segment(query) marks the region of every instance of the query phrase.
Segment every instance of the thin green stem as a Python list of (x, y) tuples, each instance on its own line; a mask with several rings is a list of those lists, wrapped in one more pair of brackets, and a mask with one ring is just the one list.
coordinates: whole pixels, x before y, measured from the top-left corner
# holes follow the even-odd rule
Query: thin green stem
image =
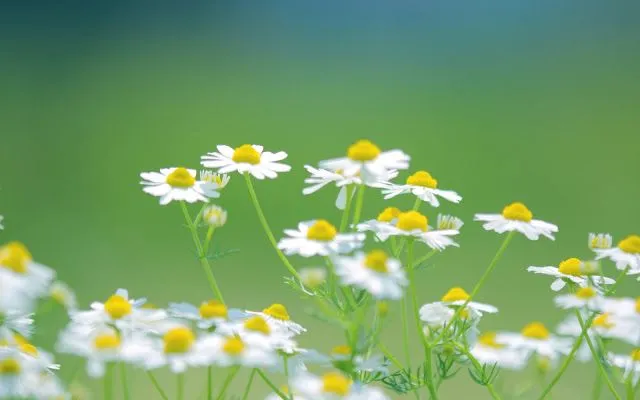
[(225, 302), (207, 258), (207, 254), (201, 244), (196, 225), (194, 223), (190, 215), (185, 202), (181, 200), (180, 204), (189, 229), (192, 235), (192, 238), (198, 254), (198, 258), (212, 290), (215, 296), (224, 304)]
[(626, 399), (629, 400), (633, 400), (634, 398), (634, 386), (632, 376), (633, 378), (633, 374), (627, 379), (626, 386)]
[(208, 366), (207, 369), (207, 395), (206, 400), (211, 400), (213, 396), (213, 381), (212, 366)]
[(123, 396), (124, 400), (129, 400), (130, 398), (130, 393), (127, 376), (126, 365), (125, 363), (121, 362), (120, 365), (120, 373), (122, 385), (123, 392)]
[(104, 400), (113, 400), (113, 366), (110, 362), (108, 365), (107, 363), (105, 374), (103, 378), (104, 388)]
[[(287, 387), (290, 387), (290, 381), (288, 364), (288, 360), (287, 355), (283, 355), (283, 362), (284, 370), (285, 380)], [(291, 398), (291, 396), (288, 397)]]
[(344, 232), (348, 226), (348, 222), (351, 208), (353, 200), (353, 185), (349, 185), (345, 188), (347, 197), (345, 209), (343, 211), (340, 226), (340, 232)]
[(416, 268), (436, 254), (439, 251), (435, 250), (433, 250), (431, 251), (425, 255), (419, 258), (413, 262), (412, 268)]
[(356, 204), (355, 208), (352, 221), (352, 225), (355, 227), (360, 221), (361, 214), (363, 206), (364, 198), (364, 196), (366, 185), (362, 184), (358, 186), (357, 193)]
[(422, 201), (419, 197), (416, 197), (416, 199), (413, 206), (412, 210), (414, 211), (418, 211), (421, 205)]
[(250, 373), (246, 388), (244, 392), (241, 400), (247, 400), (252, 386), (253, 381), (255, 377), (256, 371), (256, 369), (252, 369), (251, 373)]
[[(482, 365), (469, 351), (465, 346), (461, 346), (457, 344), (456, 347), (470, 360), (474, 367), (480, 371), (483, 369)], [(497, 400), (501, 399), (499, 395), (491, 383), (488, 383), (486, 386), (489, 392), (493, 399)]]
[(259, 369), (254, 369), (261, 378), (280, 398), (284, 400), (288, 400), (288, 396), (283, 393), (274, 385), (264, 373), (263, 371)]
[(184, 398), (184, 373), (179, 373), (177, 374), (176, 375), (176, 396), (177, 400), (183, 400)]
[(594, 383), (592, 391), (592, 400), (599, 400), (601, 394), (602, 386), (602, 380), (600, 375), (600, 371), (597, 367), (596, 370), (596, 375), (594, 379)]
[(285, 266), (294, 277), (300, 281), (301, 279), (298, 273), (284, 254), (278, 247), (277, 242), (265, 216), (258, 199), (249, 174), (245, 173), (244, 175), (250, 197), (266, 235), (277, 254)]
[(333, 262), (328, 255), (325, 259), (326, 264), (329, 270), (329, 278), (328, 276), (329, 287), (332, 294), (337, 296), (336, 287), (339, 287), (344, 296), (346, 301), (349, 305), (352, 310), (355, 310), (357, 303), (352, 291), (350, 287), (339, 285), (336, 281), (337, 275), (335, 271), (335, 266)]
[(401, 309), (401, 321), (403, 329), (403, 347), (405, 355), (405, 359), (408, 368), (411, 368), (412, 362), (411, 364), (411, 359), (409, 341), (408, 327), (407, 306), (405, 296), (403, 296), (400, 303)]
[(216, 396), (216, 400), (220, 400), (223, 399), (229, 386), (238, 372), (240, 368), (240, 366), (234, 366), (227, 376), (224, 381), (221, 389), (217, 397)]
[(389, 359), (398, 369), (402, 370), (405, 368), (404, 367), (400, 361), (395, 357), (383, 343), (379, 342), (377, 346), (378, 346), (379, 350), (385, 355), (385, 357)]
[(165, 391), (164, 391), (155, 377), (151, 371), (147, 371), (147, 375), (152, 383), (152, 384), (158, 393), (162, 398), (164, 400), (169, 400), (167, 395)]
[(213, 226), (209, 226), (208, 228), (203, 247), (203, 253), (206, 255), (210, 254), (209, 253), (209, 248), (215, 231), (215, 227)]

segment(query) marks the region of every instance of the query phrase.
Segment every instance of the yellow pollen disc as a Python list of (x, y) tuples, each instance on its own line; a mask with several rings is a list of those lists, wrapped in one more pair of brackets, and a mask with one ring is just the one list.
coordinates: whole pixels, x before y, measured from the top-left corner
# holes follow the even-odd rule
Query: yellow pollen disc
[(640, 362), (640, 348), (636, 348), (638, 349), (634, 349), (631, 353), (631, 358), (633, 361)]
[(9, 269), (16, 273), (23, 274), (27, 272), (28, 264), (33, 260), (31, 255), (25, 245), (19, 242), (10, 242), (0, 248), (0, 267), (4, 267)]
[(165, 334), (163, 338), (164, 344), (164, 353), (185, 353), (189, 351), (195, 340), (195, 336), (193, 332), (188, 328), (184, 327), (178, 327), (170, 330)]
[(325, 374), (322, 378), (323, 384), (323, 392), (343, 396), (347, 395), (349, 391), (351, 385), (351, 381), (343, 375), (333, 372)]
[(16, 360), (11, 358), (8, 358), (0, 361), (0, 375), (17, 375), (21, 372), (21, 367), (20, 363)]
[(119, 295), (113, 295), (105, 302), (104, 307), (105, 311), (107, 312), (112, 319), (120, 319), (130, 314), (132, 310), (132, 306), (127, 299)]
[(291, 319), (284, 305), (276, 303), (267, 308), (263, 310), (263, 313), (271, 317), (283, 321), (287, 321)]
[(640, 254), (640, 236), (636, 235), (631, 235), (619, 242), (618, 247), (623, 251), (627, 253), (634, 254)]
[(462, 319), (468, 319), (470, 315), (469, 310), (468, 308), (463, 308), (459, 313), (459, 317)]
[(469, 299), (469, 294), (463, 289), (459, 287), (453, 287), (455, 288), (451, 288), (442, 298), (441, 301), (444, 302), (467, 301), (465, 300)]
[(266, 335), (270, 334), (271, 330), (265, 319), (259, 316), (255, 316), (246, 320), (244, 324), (245, 329), (256, 332), (260, 332)]
[(347, 345), (338, 345), (340, 346), (335, 346), (331, 351), (332, 354), (342, 356), (347, 356), (351, 355), (352, 351), (351, 347)]
[(381, 222), (390, 222), (394, 219), (398, 217), (401, 212), (399, 208), (393, 207), (387, 207), (378, 215), (377, 220)]
[(381, 273), (388, 273), (388, 268), (387, 264), (388, 256), (384, 251), (380, 250), (374, 250), (366, 255), (364, 263), (366, 267), (374, 271)]
[(371, 142), (367, 140), (359, 140), (348, 148), (347, 156), (352, 160), (364, 162), (369, 161), (376, 159), (379, 155), (381, 151), (376, 145)]
[(27, 343), (19, 346), (21, 352), (29, 355), (35, 358), (38, 354), (38, 349), (33, 345), (29, 343)]
[(259, 164), (261, 159), (260, 153), (249, 144), (245, 144), (235, 149), (232, 158), (233, 161), (239, 163), (246, 163), (254, 165)]
[(639, 296), (636, 300), (635, 309), (638, 314), (640, 314), (640, 298)]
[(521, 334), (528, 338), (541, 340), (545, 340), (549, 338), (549, 332), (543, 324), (539, 322), (534, 322), (527, 325), (522, 329)]
[(400, 213), (396, 225), (400, 229), (406, 231), (420, 230), (426, 232), (428, 228), (428, 222), (427, 217), (416, 211), (408, 211), (410, 212)]
[(284, 385), (280, 387), (280, 391), (284, 394), (286, 395), (290, 394), (290, 391), (288, 386), (286, 385)]
[(103, 334), (97, 336), (94, 340), (94, 348), (101, 350), (110, 350), (115, 349), (119, 347), (121, 343), (119, 336), (115, 334)]
[(602, 328), (606, 329), (610, 329), (614, 327), (614, 323), (612, 323), (609, 319), (609, 313), (605, 313), (598, 315), (593, 321), (593, 326)]
[(226, 306), (222, 303), (216, 300), (212, 300), (210, 301), (202, 303), (199, 308), (199, 313), (201, 317), (205, 319), (220, 318), (226, 318), (228, 311)]
[(482, 345), (493, 348), (498, 349), (502, 348), (505, 346), (504, 345), (496, 342), (496, 336), (497, 336), (495, 332), (486, 332), (481, 335), (478, 340)]
[(334, 239), (337, 234), (337, 230), (332, 224), (325, 220), (317, 220), (308, 230), (307, 234), (307, 238), (311, 240), (324, 241), (330, 241)]
[(166, 183), (173, 187), (184, 188), (192, 187), (196, 181), (195, 179), (186, 168), (179, 167), (169, 174), (166, 179)]
[(425, 171), (418, 171), (412, 175), (407, 178), (406, 183), (409, 185), (425, 187), (433, 189), (437, 188), (438, 181), (431, 176), (432, 175)]
[(530, 222), (533, 217), (532, 213), (524, 204), (519, 202), (515, 202), (505, 207), (502, 212), (503, 217), (507, 219), (521, 221), (526, 222)]
[(582, 275), (581, 265), (582, 267), (582, 261), (576, 258), (570, 258), (561, 262), (558, 267), (558, 272), (567, 275), (578, 276)]
[(241, 354), (244, 350), (245, 346), (243, 342), (240, 338), (236, 337), (232, 337), (227, 339), (223, 345), (223, 351), (228, 354), (233, 355), (237, 355)]
[(596, 290), (591, 287), (582, 287), (584, 288), (580, 288), (576, 293), (576, 297), (583, 299), (588, 299), (594, 297), (596, 294)]

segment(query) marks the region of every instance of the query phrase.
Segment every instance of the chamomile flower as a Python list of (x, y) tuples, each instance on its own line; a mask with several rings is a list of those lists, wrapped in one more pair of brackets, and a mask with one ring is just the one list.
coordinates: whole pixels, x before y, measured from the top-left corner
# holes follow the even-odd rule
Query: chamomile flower
[(222, 174), (216, 173), (212, 171), (206, 170), (201, 170), (199, 173), (200, 181), (207, 183), (215, 184), (217, 189), (220, 190), (224, 189), (228, 184), (230, 180), (230, 176), (226, 174)]
[(41, 373), (35, 367), (34, 363), (29, 362), (20, 356), (18, 352), (14, 349), (0, 349), (0, 399), (29, 398), (32, 394), (32, 388), (30, 380), (34, 374)]
[(551, 285), (552, 291), (561, 291), (566, 285), (568, 281), (582, 287), (592, 285), (597, 287), (614, 284), (616, 280), (600, 275), (601, 271), (598, 262), (586, 262), (576, 258), (569, 258), (559, 263), (558, 267), (552, 266), (547, 266), (541, 267), (531, 266), (527, 268), (527, 271), (537, 274), (547, 275), (556, 278)]
[(498, 309), (494, 306), (487, 304), (470, 301), (467, 303), (470, 297), (468, 293), (463, 289), (459, 287), (452, 287), (441, 299), (440, 303), (446, 306), (453, 306), (457, 307), (462, 306), (466, 303), (466, 309), (470, 310), (480, 315), (487, 313), (493, 314), (498, 312)]
[(173, 317), (195, 322), (199, 329), (207, 330), (213, 327), (221, 325), (231, 321), (235, 321), (247, 316), (243, 311), (236, 309), (229, 310), (224, 304), (216, 300), (209, 300), (201, 303), (199, 307), (193, 305), (188, 303), (169, 303), (168, 314)]
[(250, 367), (267, 367), (275, 365), (277, 358), (276, 354), (273, 349), (258, 343), (254, 340), (250, 341), (246, 340), (239, 336), (225, 336), (213, 334), (204, 338), (199, 348), (202, 353), (206, 354), (210, 362), (221, 367), (227, 367), (236, 365)]
[(337, 229), (332, 224), (325, 220), (312, 220), (299, 223), (297, 230), (288, 229), (284, 232), (289, 236), (282, 239), (278, 244), (278, 248), (284, 251), (285, 254), (290, 255), (298, 254), (304, 257), (309, 257), (318, 255), (323, 256), (327, 256), (333, 254), (342, 254), (350, 252), (358, 248), (362, 247), (365, 235), (360, 233), (338, 233)]
[(527, 358), (526, 352), (507, 347), (506, 345), (496, 342), (496, 332), (486, 332), (479, 336), (478, 340), (471, 349), (471, 353), (481, 364), (488, 365), (496, 365), (501, 368), (513, 370), (521, 370), (526, 366)]
[(262, 311), (262, 312), (246, 311), (247, 314), (262, 316), (268, 323), (273, 325), (275, 329), (281, 329), (289, 334), (295, 336), (307, 331), (306, 329), (291, 320), (288, 312), (285, 306), (281, 304), (275, 303), (270, 306)]
[(297, 343), (291, 339), (291, 334), (283, 329), (280, 325), (273, 324), (268, 323), (266, 319), (258, 315), (254, 315), (242, 321), (223, 325), (215, 332), (227, 336), (238, 336), (244, 341), (253, 345), (265, 347), (268, 350), (281, 350), (286, 353), (293, 353), (297, 347)]
[(87, 326), (70, 326), (62, 331), (58, 339), (57, 347), (57, 351), (61, 353), (71, 354), (85, 358), (87, 360), (86, 369), (89, 376), (93, 378), (98, 378), (104, 376), (107, 364), (113, 362), (119, 361), (123, 359), (123, 345), (121, 336), (115, 329), (104, 327), (97, 329), (93, 329)]
[(205, 208), (202, 213), (202, 217), (203, 221), (213, 228), (217, 228), (221, 227), (225, 225), (227, 220), (227, 211), (221, 207), (214, 205), (212, 205)]
[(59, 378), (53, 374), (47, 373), (33, 373), (26, 376), (26, 383), (30, 390), (30, 396), (35, 399), (60, 400), (71, 400), (75, 398), (65, 391), (63, 384)]
[(389, 180), (397, 170), (403, 170), (409, 167), (410, 156), (399, 150), (395, 150), (383, 152), (374, 144), (367, 140), (360, 140), (349, 147), (347, 153), (347, 157), (326, 160), (319, 163), (320, 167), (332, 171), (342, 171), (344, 176), (359, 176), (364, 184), (373, 184), (380, 181)]
[(402, 213), (401, 210), (395, 207), (387, 207), (378, 215), (376, 219), (365, 221), (357, 225), (356, 228), (358, 232), (365, 232), (369, 231), (374, 233), (377, 238), (381, 241), (386, 241), (396, 230), (395, 225), (397, 222), (398, 216)]
[(307, 287), (311, 289), (315, 289), (319, 287), (326, 282), (327, 272), (325, 268), (321, 267), (308, 267), (301, 269), (299, 273), (302, 284)]
[(208, 202), (208, 198), (216, 198), (220, 196), (217, 184), (203, 181), (196, 180), (196, 170), (179, 167), (161, 169), (160, 172), (145, 172), (140, 174), (142, 179), (143, 191), (156, 197), (160, 197), (160, 204), (165, 205), (173, 201), (185, 201), (189, 203), (202, 202)]
[(390, 258), (383, 250), (375, 250), (365, 255), (361, 252), (351, 257), (336, 257), (335, 260), (336, 269), (335, 273), (339, 276), (341, 284), (353, 286), (357, 288), (365, 290), (377, 299), (392, 299), (396, 300), (402, 297), (403, 293), (403, 288), (407, 286), (408, 282), (400, 261)]
[(555, 239), (553, 235), (559, 228), (555, 225), (539, 220), (535, 220), (531, 211), (522, 203), (517, 202), (509, 205), (504, 208), (501, 214), (476, 214), (473, 220), (485, 222), (483, 228), (490, 231), (494, 231), (501, 234), (505, 232), (517, 231), (523, 234), (530, 240), (537, 240), (541, 235), (553, 240)]
[(388, 398), (382, 391), (374, 387), (355, 384), (347, 377), (337, 372), (328, 372), (322, 376), (318, 376), (307, 373), (303, 373), (292, 379), (292, 385), (294, 392), (306, 397), (318, 400), (334, 400), (338, 399), (351, 400), (384, 400)]
[(427, 326), (431, 330), (436, 330), (448, 324), (455, 314), (455, 310), (439, 302), (429, 303), (422, 306), (419, 311), (420, 318)]
[(604, 302), (602, 308), (604, 312), (609, 312), (618, 317), (625, 319), (636, 319), (640, 324), (640, 297), (634, 298), (607, 298)]
[(589, 286), (579, 288), (575, 293), (556, 296), (555, 301), (556, 306), (565, 309), (576, 309), (598, 310), (602, 305), (604, 297), (596, 288)]
[(459, 231), (464, 224), (462, 220), (454, 216), (443, 214), (438, 214), (437, 219), (437, 230), (455, 230)]
[(458, 244), (450, 237), (456, 235), (460, 232), (454, 229), (440, 230), (429, 230), (428, 221), (427, 217), (417, 211), (409, 211), (407, 212), (401, 212), (398, 216), (394, 227), (388, 233), (389, 236), (399, 236), (410, 237), (424, 243), (433, 249), (441, 251), (450, 246), (458, 247)]
[(613, 240), (611, 235), (606, 233), (599, 233), (597, 234), (593, 233), (589, 233), (588, 244), (589, 248), (593, 250), (610, 249), (612, 245)]
[(49, 293), (50, 298), (57, 302), (68, 310), (73, 311), (77, 309), (77, 300), (75, 294), (69, 286), (65, 282), (57, 281), (52, 284), (50, 288)]
[(541, 322), (534, 322), (525, 326), (520, 333), (514, 333), (506, 332), (497, 334), (496, 339), (497, 343), (504, 344), (514, 349), (524, 351), (529, 355), (534, 354), (553, 360), (557, 359), (562, 354), (568, 354), (572, 343), (570, 339), (560, 338), (550, 334), (546, 327)]
[(263, 146), (245, 144), (234, 149), (225, 145), (217, 145), (217, 152), (212, 152), (202, 156), (201, 162), (204, 167), (218, 169), (218, 173), (227, 173), (236, 171), (241, 174), (248, 173), (252, 175), (257, 179), (262, 179), (267, 178), (272, 179), (276, 178), (279, 172), (288, 172), (292, 168), (287, 164), (278, 163), (287, 157), (287, 153), (282, 151), (274, 153), (263, 151)]
[[(16, 298), (24, 297), (28, 299), (35, 299), (44, 296), (48, 291), (49, 287), (55, 276), (55, 272), (50, 268), (38, 263), (34, 262), (33, 257), (25, 245), (19, 242), (11, 242), (0, 247), (0, 281), (6, 281), (7, 289), (11, 291)], [(29, 302), (25, 300), (25, 307), (27, 308)]]
[(626, 382), (630, 378), (633, 385), (637, 384), (640, 379), (640, 348), (637, 348), (632, 351), (630, 355), (621, 355), (617, 354), (609, 353), (607, 358), (611, 364), (623, 370), (623, 378)]
[(30, 337), (33, 331), (33, 314), (29, 313), (24, 313), (16, 310), (0, 308), (0, 341), (9, 339), (13, 337), (17, 334), (23, 337)]
[(607, 258), (614, 262), (619, 270), (623, 270), (629, 267), (629, 274), (636, 274), (640, 273), (640, 235), (630, 235), (618, 243), (617, 247), (609, 248), (599, 248), (594, 250), (597, 254), (596, 259), (600, 259)]
[(411, 193), (421, 200), (428, 203), (434, 207), (438, 207), (440, 204), (439, 197), (454, 203), (459, 203), (463, 198), (454, 191), (438, 189), (438, 181), (431, 176), (427, 171), (418, 171), (407, 178), (406, 183), (398, 185), (388, 181), (376, 185), (383, 189), (381, 193), (385, 194), (384, 198), (389, 199), (397, 196), (403, 194)]

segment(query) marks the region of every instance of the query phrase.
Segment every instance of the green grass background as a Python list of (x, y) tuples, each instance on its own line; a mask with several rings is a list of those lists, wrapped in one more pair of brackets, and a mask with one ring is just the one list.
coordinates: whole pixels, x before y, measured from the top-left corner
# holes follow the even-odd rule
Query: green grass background
[[(28, 244), (36, 259), (56, 269), (60, 277), (76, 289), (82, 306), (103, 299), (120, 286), (161, 306), (175, 300), (198, 302), (210, 296), (176, 203), (163, 207), (140, 189), (138, 173), (170, 166), (199, 167), (199, 157), (219, 144), (260, 143), (268, 150), (287, 150), (293, 171), (255, 186), (276, 236), (302, 219), (323, 218), (339, 222), (332, 188), (303, 198), (304, 165), (345, 154), (347, 145), (360, 138), (369, 138), (385, 149), (402, 148), (412, 156), (412, 168), (431, 171), (443, 187), (462, 193), (463, 203), (426, 212), (433, 219), (439, 211), (456, 214), (466, 222), (458, 249), (448, 250), (436, 259), (434, 268), (419, 275), (420, 302), (435, 301), (452, 285), (472, 288), (502, 240), (471, 221), (475, 212), (499, 212), (506, 203), (518, 200), (528, 204), (536, 217), (560, 225), (557, 241), (530, 242), (518, 236), (477, 299), (500, 307), (500, 314), (484, 318), (481, 329), (518, 329), (530, 320), (540, 320), (552, 327), (563, 317), (553, 306), (548, 278), (526, 274), (527, 265), (547, 265), (572, 256), (590, 257), (586, 245), (588, 232), (611, 232), (617, 239), (638, 229), (640, 119), (638, 38), (637, 7), (629, 2), (495, 2), (424, 3), (318, 4), (291, 2), (258, 5), (223, 3), (151, 7), (117, 2), (110, 6), (85, 5), (75, 9), (45, 5), (37, 10), (18, 7), (3, 14), (14, 23), (2, 28), (4, 58), (0, 66), (0, 212), (6, 219), (0, 241), (21, 240)], [(341, 333), (322, 326), (305, 314), (306, 306), (282, 281), (285, 272), (262, 231), (242, 180), (235, 175), (218, 203), (229, 210), (229, 223), (217, 233), (214, 248), (241, 250), (213, 265), (228, 303), (239, 308), (260, 309), (275, 301), (287, 304), (294, 319), (311, 328), (300, 344), (326, 351), (341, 342)], [(595, 367), (574, 364), (554, 393), (554, 398), (578, 399), (588, 395)], [(463, 373), (442, 387), (442, 399), (489, 397)], [(368, 190), (363, 216), (372, 217), (386, 204), (409, 208), (413, 200), (405, 196), (387, 204), (375, 190)], [(62, 317), (56, 312), (40, 321), (38, 341), (51, 348)], [(401, 350), (396, 307), (383, 336), (397, 355)], [(135, 398), (146, 398), (151, 390), (143, 374), (134, 373)], [(196, 398), (202, 387), (202, 374), (189, 375), (189, 398)], [(532, 380), (533, 374), (505, 375), (510, 384)], [(267, 388), (257, 383), (252, 398), (262, 398)], [(637, 295), (637, 285), (622, 286), (622, 294)], [(318, 260), (293, 259), (296, 266), (314, 265)], [(78, 360), (64, 359), (63, 376)]]

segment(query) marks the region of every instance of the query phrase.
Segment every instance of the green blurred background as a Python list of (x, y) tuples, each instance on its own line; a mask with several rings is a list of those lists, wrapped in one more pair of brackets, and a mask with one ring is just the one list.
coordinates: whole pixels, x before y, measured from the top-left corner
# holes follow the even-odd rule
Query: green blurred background
[[(453, 213), (467, 222), (460, 238), (461, 248), (447, 251), (436, 259), (435, 268), (420, 275), (420, 302), (436, 301), (452, 285), (472, 288), (502, 240), (471, 221), (475, 212), (498, 212), (507, 203), (518, 199), (530, 206), (535, 216), (561, 226), (556, 241), (527, 242), (523, 237), (516, 239), (478, 299), (500, 306), (500, 314), (483, 319), (481, 329), (517, 329), (534, 318), (553, 326), (563, 318), (553, 307), (548, 278), (526, 274), (526, 265), (549, 265), (571, 256), (588, 257), (587, 233), (610, 232), (617, 238), (638, 230), (640, 69), (638, 3), (626, 1), (373, 1), (349, 2), (155, 2), (151, 5), (134, 2), (20, 3), (2, 6), (0, 81), (0, 214), (5, 215), (6, 230), (0, 233), (1, 242), (17, 239), (26, 242), (38, 260), (57, 269), (60, 277), (76, 289), (82, 306), (108, 297), (116, 287), (127, 287), (134, 297), (145, 296), (159, 306), (175, 300), (199, 302), (210, 295), (176, 204), (163, 207), (140, 189), (138, 173), (176, 165), (199, 167), (199, 157), (219, 144), (260, 143), (270, 150), (286, 150), (293, 171), (255, 186), (276, 235), (301, 220), (322, 217), (338, 222), (333, 188), (303, 198), (304, 165), (345, 154), (347, 145), (360, 138), (369, 138), (384, 148), (402, 148), (412, 156), (412, 168), (430, 170), (444, 188), (456, 189), (465, 198), (460, 205), (444, 204), (439, 211)], [(235, 176), (218, 203), (229, 210), (229, 222), (216, 236), (215, 249), (240, 249), (214, 266), (227, 300), (236, 307), (259, 309), (275, 301), (287, 304), (294, 319), (311, 328), (300, 344), (326, 351), (341, 342), (341, 333), (324, 327), (305, 314), (305, 304), (282, 281), (285, 271), (264, 236), (241, 179)], [(579, 399), (589, 394), (594, 367), (575, 363), (554, 393), (554, 398)], [(455, 381), (442, 387), (442, 399), (488, 397), (463, 371)], [(364, 214), (371, 217), (386, 204), (409, 208), (413, 200), (406, 197), (384, 204), (379, 193), (369, 190)], [(39, 342), (50, 348), (62, 320), (58, 312), (40, 322)], [(383, 335), (395, 353), (401, 353), (397, 311)], [(135, 373), (135, 398), (149, 398), (150, 387), (143, 374)], [(189, 376), (189, 398), (196, 398), (201, 389), (201, 374)], [(532, 373), (505, 377), (511, 384), (530, 380)], [(252, 398), (263, 398), (267, 388), (257, 383)], [(317, 260), (293, 260), (297, 266), (313, 265)], [(78, 361), (62, 357), (68, 372)], [(638, 287), (628, 283), (621, 293), (632, 294)]]

